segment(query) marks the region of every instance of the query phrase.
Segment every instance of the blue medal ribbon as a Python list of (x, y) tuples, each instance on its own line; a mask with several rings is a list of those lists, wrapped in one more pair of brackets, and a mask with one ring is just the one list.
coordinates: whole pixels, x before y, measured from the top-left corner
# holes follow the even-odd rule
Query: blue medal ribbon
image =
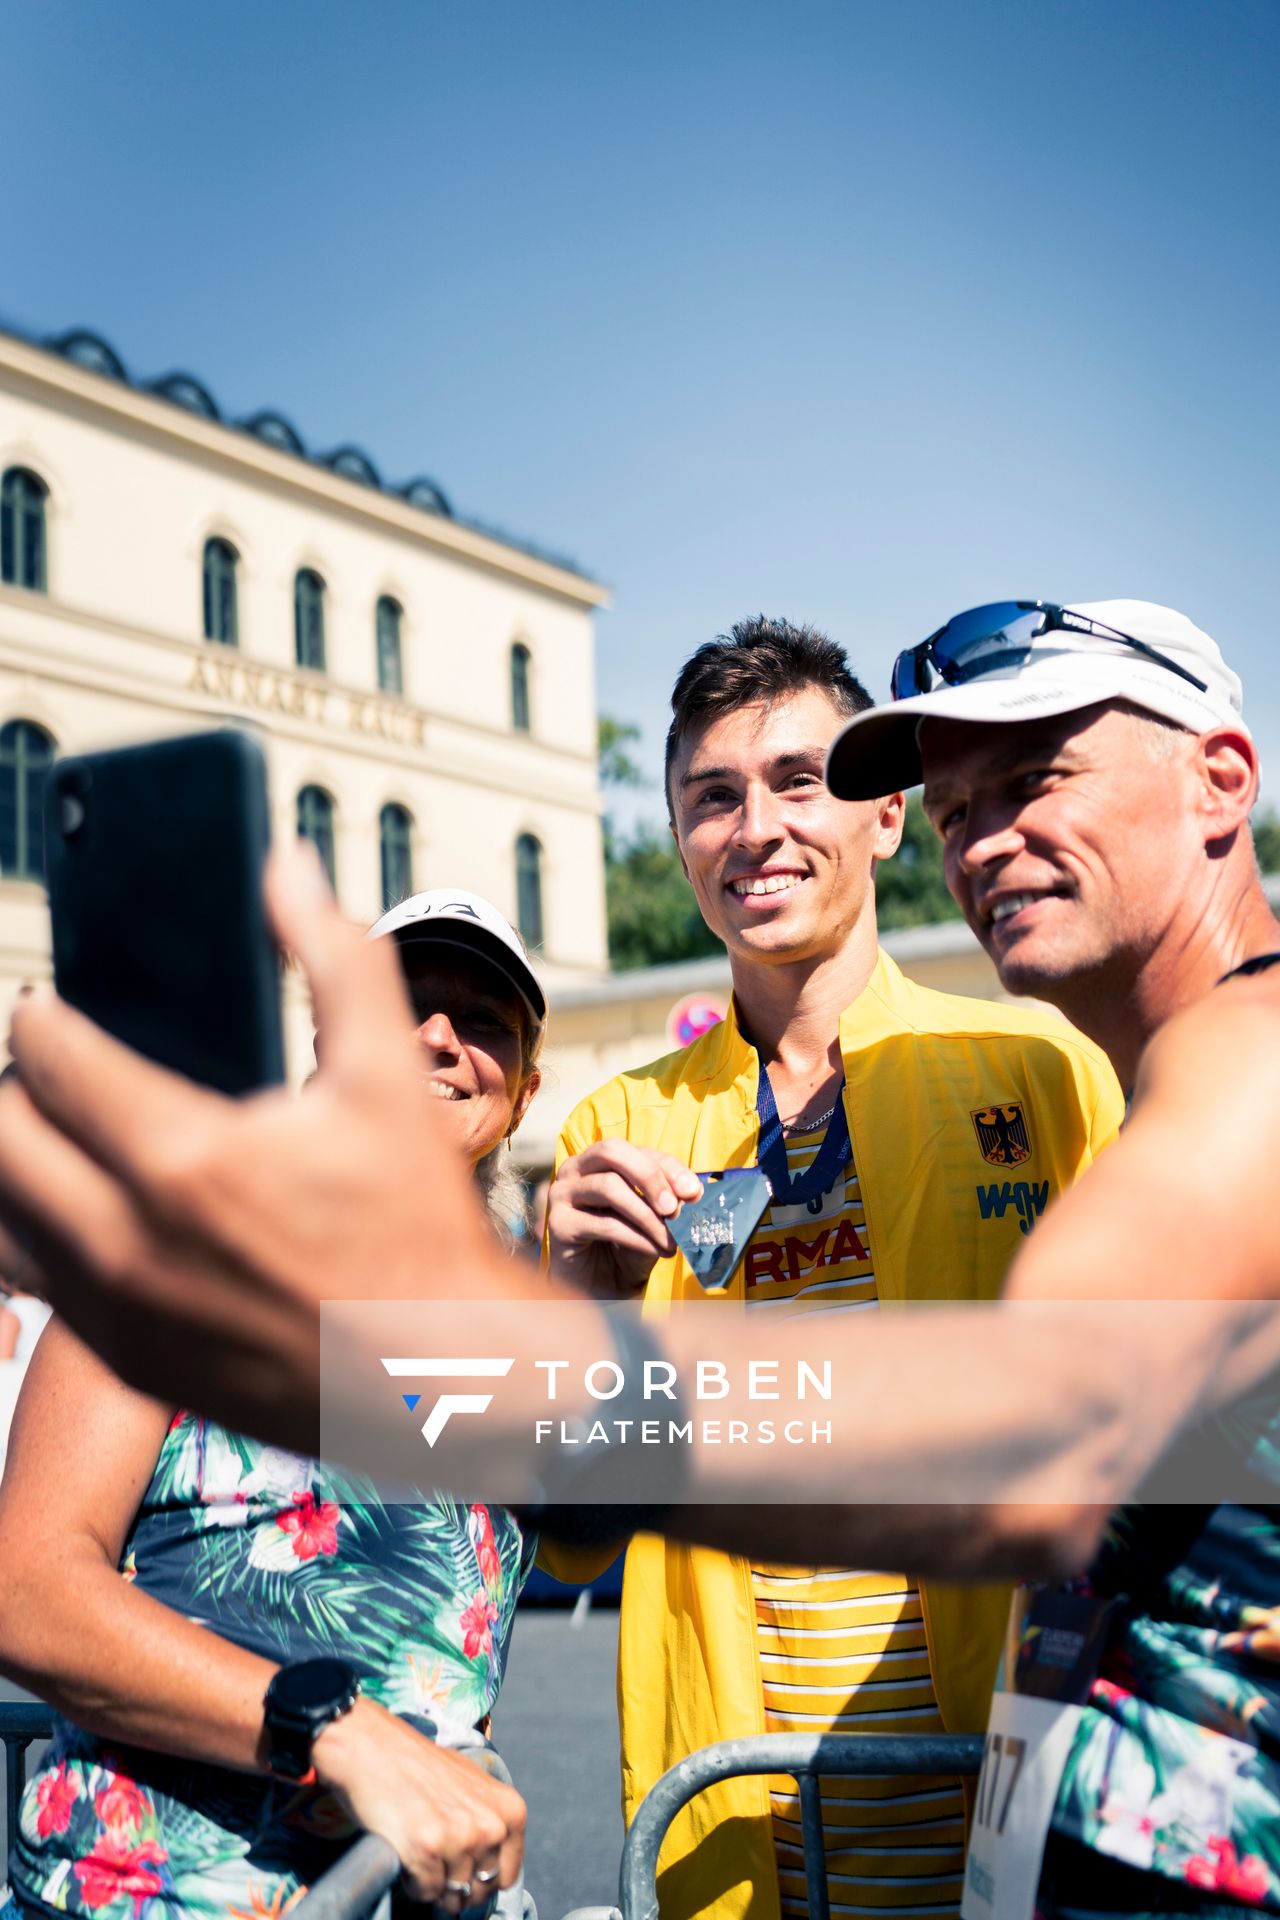
[(850, 1140), (843, 1085), (820, 1147), (809, 1169), (793, 1178), (790, 1174), (784, 1137), (767, 1071), (761, 1064), (757, 1097), (759, 1128), (758, 1162), (770, 1187), (774, 1203), (790, 1206), (809, 1205), (821, 1199), (839, 1177), (850, 1158)]

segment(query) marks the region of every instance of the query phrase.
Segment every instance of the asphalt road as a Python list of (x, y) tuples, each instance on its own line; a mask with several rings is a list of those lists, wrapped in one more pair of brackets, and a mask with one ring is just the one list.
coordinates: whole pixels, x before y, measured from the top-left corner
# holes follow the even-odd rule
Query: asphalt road
[(591, 1904), (612, 1905), (617, 1896), (617, 1873), (623, 1835), (620, 1807), (615, 1678), (618, 1615), (616, 1609), (595, 1608), (577, 1625), (569, 1609), (521, 1609), (517, 1617), (506, 1678), (494, 1716), (493, 1737), (529, 1807), (525, 1876), (542, 1920), (559, 1920), (574, 1907)]

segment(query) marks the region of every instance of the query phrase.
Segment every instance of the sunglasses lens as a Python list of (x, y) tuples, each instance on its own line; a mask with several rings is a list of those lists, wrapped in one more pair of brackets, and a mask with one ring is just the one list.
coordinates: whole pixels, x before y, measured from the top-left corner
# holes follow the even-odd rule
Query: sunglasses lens
[(934, 680), (929, 665), (927, 647), (916, 647), (903, 651), (896, 659), (892, 670), (890, 686), (891, 699), (895, 701), (902, 700), (927, 691)]
[(1009, 602), (984, 605), (956, 616), (936, 635), (931, 648), (932, 658), (940, 677), (951, 684), (959, 684), (999, 665), (1015, 665), (1025, 658), (1034, 639), (1048, 627), (1050, 616), (1046, 610), (1022, 603)]

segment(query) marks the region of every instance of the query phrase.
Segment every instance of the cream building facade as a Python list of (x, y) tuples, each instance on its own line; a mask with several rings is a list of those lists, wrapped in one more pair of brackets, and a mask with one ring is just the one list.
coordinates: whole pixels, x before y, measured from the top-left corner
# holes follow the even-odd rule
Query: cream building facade
[[(607, 970), (592, 617), (607, 592), (572, 566), (455, 517), (438, 485), (424, 479), (392, 491), (357, 448), (313, 458), (290, 423), (269, 412), (231, 425), (199, 382), (182, 374), (145, 386), (130, 379), (109, 345), (85, 333), (42, 345), (0, 333), (0, 485), (3, 489), (3, 563), (0, 581), (0, 1019), (23, 982), (49, 976), (49, 935), (33, 806), (45, 757), (235, 722), (253, 728), (267, 753), (277, 836), (305, 826), (327, 844), (340, 903), (355, 921), (372, 921), (390, 893), (454, 882), (482, 891), (524, 927), (550, 990), (597, 979)], [(310, 1051), (308, 1015), (296, 982), (288, 993), (291, 1064), (300, 1072)]]

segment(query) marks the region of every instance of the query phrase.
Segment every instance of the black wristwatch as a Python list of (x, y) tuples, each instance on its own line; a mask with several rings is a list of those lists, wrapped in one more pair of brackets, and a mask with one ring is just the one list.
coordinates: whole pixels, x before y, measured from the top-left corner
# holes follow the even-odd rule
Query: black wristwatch
[(352, 1708), (361, 1688), (357, 1669), (340, 1659), (322, 1657), (286, 1664), (275, 1673), (264, 1697), (264, 1721), (267, 1749), (267, 1763), (272, 1772), (293, 1780), (303, 1781), (312, 1770), (312, 1743), (326, 1726)]

